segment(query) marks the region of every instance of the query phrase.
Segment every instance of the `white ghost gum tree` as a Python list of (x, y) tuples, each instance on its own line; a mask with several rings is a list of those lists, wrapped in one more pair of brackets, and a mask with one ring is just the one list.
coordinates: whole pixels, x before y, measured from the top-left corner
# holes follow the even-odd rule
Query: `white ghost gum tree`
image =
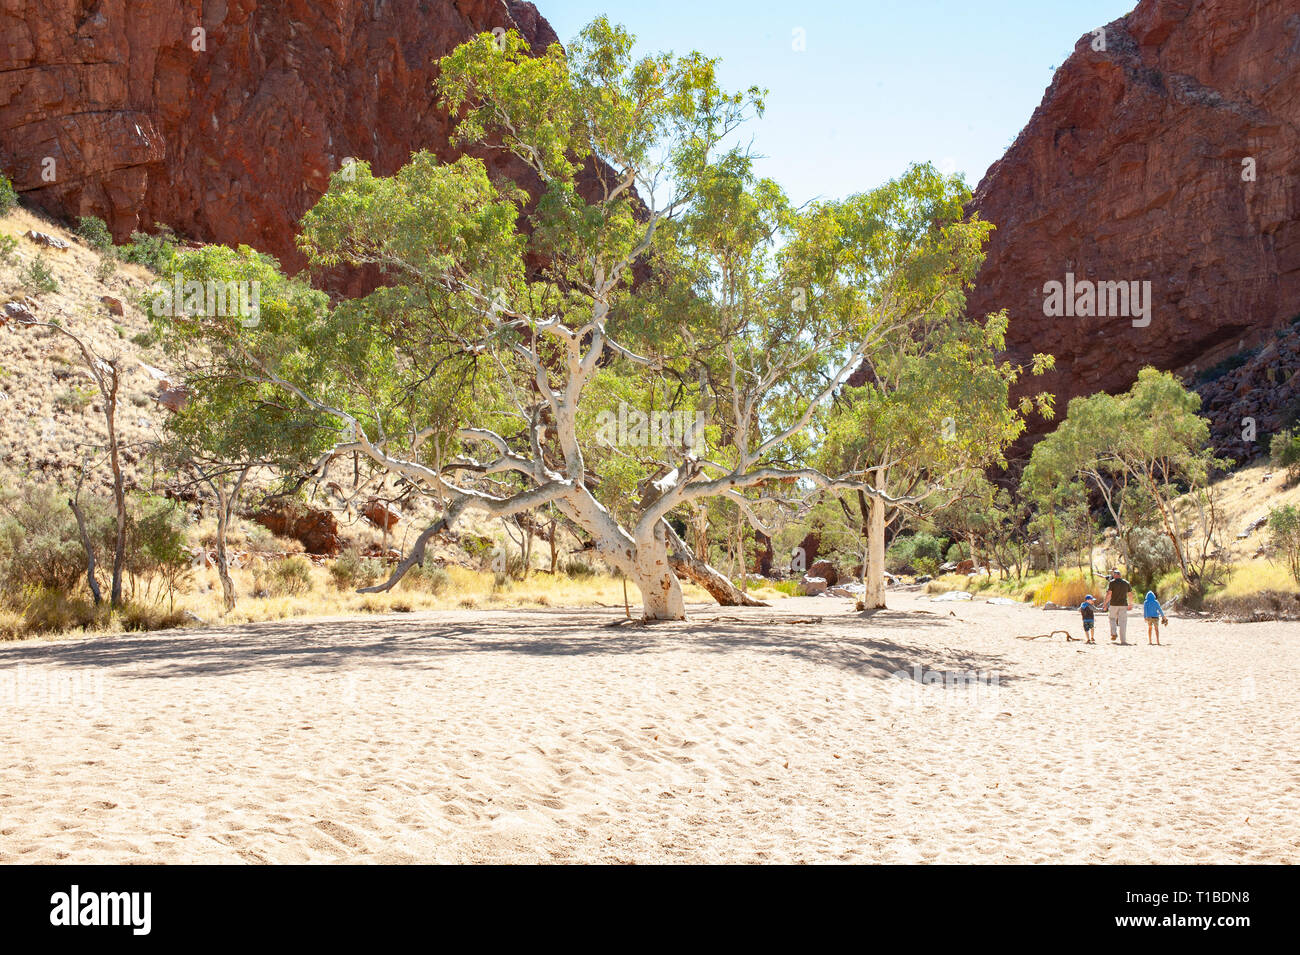
[[(1004, 346), (1007, 321), (1004, 312), (974, 322), (965, 317), (965, 296), (983, 259), (983, 244), (992, 225), (963, 214), (971, 194), (960, 177), (945, 177), (928, 165), (917, 165), (888, 188), (827, 206), (824, 213), (856, 246), (870, 250), (868, 274), (896, 270), (905, 295), (919, 304), (916, 320), (897, 330), (880, 347), (867, 351), (854, 379), (858, 386), (844, 389), (836, 398), (819, 459), (826, 469), (866, 473), (867, 484), (842, 497), (844, 514), (857, 520), (865, 544), (863, 565), (864, 609), (884, 608), (885, 532), (903, 508), (934, 510), (952, 498), (959, 474), (1004, 464), (1003, 452), (1025, 428), (1024, 417), (1034, 410), (1050, 418), (1053, 398), (1045, 392), (1010, 403), (1010, 390), (1025, 369), (997, 359)], [(1032, 370), (1036, 375), (1051, 366), (1051, 356), (1035, 355)]]
[[(774, 183), (754, 179), (747, 156), (725, 143), (745, 117), (762, 109), (758, 90), (729, 95), (717, 88), (713, 62), (697, 54), (631, 59), (632, 38), (601, 18), (565, 51), (557, 45), (533, 57), (514, 34), (470, 40), (442, 61), (439, 88), (464, 140), (509, 152), (531, 170), (541, 187), (530, 201), (515, 184), (491, 181), (483, 163), (468, 157), (446, 165), (423, 153), (389, 178), (374, 177), (364, 163), (346, 168), (304, 220), (300, 244), (317, 266), (378, 266), (386, 280), (381, 289), (307, 317), (296, 311), (273, 313), (254, 328), (209, 317), (189, 319), (211, 345), (218, 373), (284, 391), (307, 415), (331, 417), (340, 431), (321, 464), (353, 451), (447, 506), (443, 518), (426, 529), (384, 589), (421, 558), (426, 540), (471, 508), (502, 518), (549, 505), (590, 536), (602, 557), (636, 582), (646, 619), (682, 619), (686, 611), (676, 571), (700, 580), (723, 602), (744, 599), (728, 581), (693, 554), (678, 534), (693, 505), (709, 497), (728, 497), (760, 524), (755, 507), (775, 487), (785, 499), (861, 485), (863, 474), (813, 467), (814, 433), (831, 399), (866, 353), (923, 326), (947, 270), (958, 224), (925, 219), (934, 206), (902, 180), (884, 187), (886, 199), (863, 204), (879, 215), (850, 229), (821, 209), (792, 211)], [(865, 492), (896, 505), (883, 488)]]

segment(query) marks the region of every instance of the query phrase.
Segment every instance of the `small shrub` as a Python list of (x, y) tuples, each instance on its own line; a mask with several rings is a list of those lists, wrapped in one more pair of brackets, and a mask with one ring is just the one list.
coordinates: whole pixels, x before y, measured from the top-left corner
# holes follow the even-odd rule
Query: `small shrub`
[(6, 214), (16, 206), (18, 202), (18, 195), (11, 181), (4, 175), (0, 173), (0, 214)]
[(26, 623), (23, 614), (11, 609), (0, 606), (0, 642), (20, 639), (27, 635)]
[(59, 284), (48, 262), (43, 255), (38, 255), (20, 274), (20, 279), (27, 291), (33, 294), (54, 293), (59, 290)]
[[(1095, 585), (1087, 578), (1076, 574), (1072, 576), (1056, 577), (1051, 578), (1034, 592), (1034, 604), (1039, 607), (1049, 602), (1061, 607), (1077, 607), (1089, 592), (1100, 599), (1102, 595), (1093, 589)], [(1097, 587), (1103, 586), (1098, 582)]]
[(401, 582), (400, 587), (405, 590), (417, 590), (437, 595), (446, 591), (451, 586), (451, 578), (446, 569), (427, 559), (423, 564), (415, 566), (408, 571)]
[(1295, 580), (1300, 583), (1300, 509), (1295, 505), (1286, 505), (1271, 510), (1268, 517), (1268, 523), (1271, 544), (1282, 557)]
[(94, 216), (82, 216), (75, 231), (91, 247), (101, 252), (113, 247), (112, 236), (104, 220)]
[(106, 603), (97, 608), (90, 599), (56, 588), (41, 587), (32, 589), (25, 597), (23, 613), (26, 630), (31, 634), (54, 633), (63, 633), (77, 629), (84, 630), (101, 627), (107, 622), (109, 610)]
[(99, 262), (96, 267), (95, 274), (96, 279), (101, 283), (105, 283), (116, 273), (117, 267), (117, 257), (110, 251), (102, 254)]
[(1275, 466), (1286, 469), (1287, 483), (1291, 484), (1300, 481), (1300, 429), (1279, 432), (1273, 436), (1270, 445), (1270, 459)]
[(154, 235), (137, 231), (132, 233), (130, 243), (120, 248), (119, 255), (123, 260), (142, 265), (156, 272), (161, 273), (169, 271), (176, 254), (176, 241), (174, 231), (160, 224), (155, 224), (159, 230), (158, 234)]
[[(0, 497), (0, 591), (14, 597), (31, 589), (69, 591), (84, 580), (86, 560), (75, 518), (67, 502), (67, 496), (52, 487), (25, 483), (20, 490)], [(113, 550), (115, 519), (109, 502), (84, 497), (81, 504), (101, 574)]]
[(964, 541), (957, 541), (950, 545), (945, 556), (946, 562), (959, 563), (964, 560), (969, 559), (969, 547)]
[(158, 343), (157, 335), (151, 330), (147, 330), (136, 334), (131, 337), (131, 342), (141, 348), (149, 348)]
[(578, 558), (573, 558), (562, 563), (560, 567), (561, 572), (566, 576), (573, 579), (585, 579), (596, 576), (597, 571), (590, 563)]
[(275, 564), (270, 570), (266, 589), (272, 596), (290, 596), (308, 592), (312, 589), (311, 564), (305, 557), (290, 557)]
[(939, 563), (936, 559), (929, 557), (921, 557), (913, 559), (913, 564), (915, 571), (918, 575), (927, 575), (932, 577), (938, 572)]
[(167, 596), (170, 607), (177, 592), (192, 575), (192, 559), (187, 547), (187, 517), (184, 507), (174, 501), (156, 495), (142, 494), (133, 498), (126, 558), (126, 570), (133, 583), (140, 580), (144, 583), (146, 596), (153, 592), (154, 582), (158, 583), (157, 597)]
[(5, 234), (0, 236), (0, 264), (9, 264), (17, 247), (17, 239), (13, 236)]
[(185, 625), (188, 619), (183, 611), (162, 608), (157, 605), (127, 601), (117, 612), (118, 618), (124, 629), (129, 632), (147, 632), (177, 628)]
[(916, 561), (920, 559), (933, 561), (936, 568), (943, 561), (946, 548), (946, 540), (937, 538), (930, 534), (922, 532), (908, 537), (900, 537), (891, 544), (886, 555), (886, 569), (892, 573), (907, 572), (919, 572)]
[(1129, 578), (1137, 590), (1153, 589), (1155, 581), (1176, 566), (1176, 556), (1172, 543), (1167, 535), (1153, 529), (1137, 528), (1129, 535)]
[(98, 391), (93, 386), (70, 386), (55, 396), (55, 405), (60, 408), (79, 413), (89, 407), (98, 395)]
[(1230, 372), (1245, 365), (1254, 353), (1253, 350), (1244, 350), (1226, 358), (1197, 375), (1197, 384), (1205, 384), (1215, 381)]
[(348, 550), (341, 554), (329, 567), (330, 576), (336, 588), (341, 591), (353, 590), (374, 585), (379, 579), (383, 571), (382, 563), (373, 559), (363, 558), (356, 550)]

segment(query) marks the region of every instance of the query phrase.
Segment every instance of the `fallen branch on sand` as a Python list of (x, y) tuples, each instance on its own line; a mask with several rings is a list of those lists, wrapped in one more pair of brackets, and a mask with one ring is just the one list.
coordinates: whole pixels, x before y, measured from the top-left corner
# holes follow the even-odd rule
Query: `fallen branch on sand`
[(1047, 634), (1029, 635), (1019, 635), (1015, 638), (1023, 640), (1033, 640), (1043, 638), (1051, 638), (1058, 634), (1063, 634), (1068, 642), (1081, 640), (1083, 638), (1076, 638), (1072, 636), (1069, 631), (1063, 630), (1054, 630)]

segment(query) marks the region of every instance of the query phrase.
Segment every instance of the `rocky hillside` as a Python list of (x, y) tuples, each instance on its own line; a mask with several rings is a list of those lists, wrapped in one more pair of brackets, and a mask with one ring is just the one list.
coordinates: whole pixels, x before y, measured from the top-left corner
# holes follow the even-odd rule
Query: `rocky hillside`
[[(366, 161), (380, 174), (391, 174), (421, 147), (449, 156), (449, 119), (433, 102), (437, 60), (465, 39), (493, 28), (516, 29), (535, 47), (546, 47), (557, 37), (532, 4), (518, 0), (330, 0), (326, 2), (270, 2), (227, 0), (197, 4), (171, 0), (6, 0), (0, 14), (0, 168), (13, 180), (23, 200), (69, 222), (87, 214), (106, 219), (118, 242), (158, 221), (195, 240), (252, 246), (279, 257), (291, 271), (302, 263), (293, 243), (297, 222), (322, 193), (347, 156)], [(527, 184), (522, 164), (501, 153), (484, 157), (499, 172)]]
[[(1127, 388), (1143, 364), (1182, 371), (1191, 383), (1243, 353), (1263, 356), (1206, 397), (1226, 451), (1239, 458), (1251, 447), (1225, 448), (1242, 415), (1269, 422), (1282, 412), (1278, 387), (1291, 379), (1286, 367), (1269, 368), (1263, 348), (1300, 313), (1300, 15), (1294, 0), (1141, 0), (1132, 13), (1080, 39), (1020, 136), (978, 186), (972, 209), (998, 225), (970, 304), (975, 313), (1010, 310), (1009, 350), (1015, 359), (1043, 350), (1057, 355), (1057, 369), (1045, 383), (1059, 398)], [(324, 3), (224, 0), (196, 6), (173, 0), (8, 0), (0, 10), (0, 164), (28, 203), (67, 221), (92, 213), (107, 220), (118, 241), (159, 221), (196, 240), (249, 244), (278, 256), (291, 271), (302, 262), (292, 243), (297, 223), (347, 156), (368, 160), (379, 173), (392, 173), (421, 147), (450, 158), (449, 119), (433, 103), (436, 59), (476, 32), (516, 27), (537, 49), (557, 39), (535, 7), (521, 0), (334, 0)], [(1131, 316), (1047, 316), (1043, 286), (1070, 274), (1080, 281), (1151, 283), (1150, 323), (1134, 326)], [(529, 185), (529, 175), (506, 155), (484, 157), (497, 172)], [(1230, 385), (1242, 391), (1229, 400), (1218, 393)]]
[[(1063, 409), (1070, 396), (1127, 389), (1143, 364), (1185, 372), (1190, 381), (1225, 358), (1263, 344), (1300, 313), (1300, 9), (1294, 0), (1142, 0), (1130, 14), (1079, 40), (1024, 130), (978, 186), (972, 208), (997, 226), (970, 305), (980, 314), (1005, 308), (1010, 312), (1009, 349), (1016, 358), (1047, 351), (1057, 356), (1057, 369), (1047, 382)], [(1065, 281), (1068, 272), (1079, 281), (1151, 282), (1151, 321), (1142, 328), (1125, 316), (1046, 316), (1044, 283)]]

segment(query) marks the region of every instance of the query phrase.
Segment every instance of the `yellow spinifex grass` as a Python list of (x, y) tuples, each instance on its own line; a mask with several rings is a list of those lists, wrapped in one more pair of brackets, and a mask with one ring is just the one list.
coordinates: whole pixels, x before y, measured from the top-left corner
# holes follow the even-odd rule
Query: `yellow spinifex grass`
[[(254, 577), (250, 570), (232, 571), (239, 599), (234, 613), (221, 617), (221, 589), (214, 570), (197, 574), (190, 593), (177, 596), (177, 606), (190, 611), (210, 624), (251, 622), (309, 616), (333, 616), (360, 613), (384, 613), (483, 608), (590, 607), (622, 608), (624, 604), (624, 580), (605, 574), (574, 578), (534, 571), (524, 580), (507, 580), (498, 586), (496, 574), (450, 565), (445, 568), (451, 582), (438, 594), (400, 584), (389, 593), (363, 594), (336, 588), (325, 566), (311, 567), (312, 590), (297, 594), (262, 597), (253, 597)], [(685, 598), (689, 601), (711, 601), (703, 589), (684, 583)], [(629, 581), (626, 594), (634, 612), (640, 598), (636, 586)]]
[(1275, 591), (1285, 593), (1300, 593), (1300, 586), (1283, 563), (1262, 559), (1255, 559), (1233, 565), (1229, 575), (1223, 587), (1212, 592), (1212, 598), (1230, 598), (1245, 597), (1265, 591)]

